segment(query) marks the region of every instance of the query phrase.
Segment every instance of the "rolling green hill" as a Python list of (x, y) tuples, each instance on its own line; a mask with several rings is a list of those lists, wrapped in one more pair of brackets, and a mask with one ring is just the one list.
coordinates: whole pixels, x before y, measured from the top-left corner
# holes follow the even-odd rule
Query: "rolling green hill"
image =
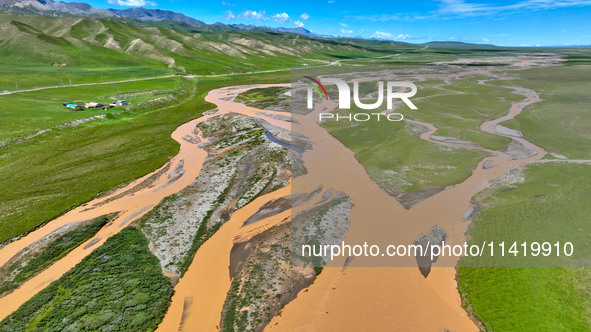
[[(100, 81), (100, 79), (109, 80), (176, 73), (219, 74), (277, 69), (304, 65), (320, 65), (336, 59), (380, 56), (421, 48), (411, 44), (391, 42), (368, 42), (322, 38), (312, 38), (300, 35), (261, 30), (209, 32), (188, 25), (176, 24), (171, 27), (162, 26), (162, 22), (149, 26), (99, 18), (31, 16), (0, 14), (0, 68), (9, 67), (0, 80), (0, 91), (60, 84), (72, 78), (74, 84)], [(19, 67), (20, 77), (11, 74), (15, 65)], [(53, 63), (66, 63), (63, 67), (50, 66)], [(27, 81), (27, 72), (35, 76), (33, 80)]]

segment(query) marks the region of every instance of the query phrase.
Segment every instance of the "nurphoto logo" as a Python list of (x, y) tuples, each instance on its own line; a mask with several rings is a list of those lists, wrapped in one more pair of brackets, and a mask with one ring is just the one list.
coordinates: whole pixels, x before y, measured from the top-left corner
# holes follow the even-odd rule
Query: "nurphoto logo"
[[(393, 105), (393, 99), (401, 99), (410, 109), (416, 110), (418, 108), (408, 99), (417, 93), (417, 88), (414, 83), (405, 81), (388, 81), (385, 90), (384, 87), (384, 81), (378, 81), (378, 98), (374, 103), (368, 104), (362, 103), (359, 96), (359, 82), (355, 81), (353, 84), (353, 101), (358, 108), (366, 110), (374, 110), (378, 108), (383, 104), (384, 98), (384, 90), (386, 95), (386, 109), (391, 110)], [(335, 78), (321, 78), (320, 81), (308, 76), (303, 76), (305, 80), (302, 82), (309, 85), (307, 92), (307, 109), (313, 109), (313, 94), (314, 90), (325, 100), (330, 100), (323, 83), (331, 83), (337, 86), (339, 98), (338, 99), (340, 109), (351, 109), (351, 90), (348, 84), (343, 80)], [(410, 91), (400, 92), (401, 88), (410, 89)]]

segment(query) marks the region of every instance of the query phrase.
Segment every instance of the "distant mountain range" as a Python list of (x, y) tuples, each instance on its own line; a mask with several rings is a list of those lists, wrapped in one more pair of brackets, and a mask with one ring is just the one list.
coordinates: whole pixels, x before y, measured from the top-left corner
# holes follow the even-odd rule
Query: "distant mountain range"
[(107, 9), (112, 13), (119, 16), (142, 20), (145, 21), (161, 21), (165, 20), (176, 21), (186, 23), (192, 25), (205, 25), (205, 23), (203, 22), (187, 16), (183, 14), (165, 10), (153, 9), (148, 9), (139, 7), (137, 8), (132, 8), (123, 10), (113, 9)]
[(219, 22), (211, 25), (208, 25), (201, 21), (176, 12), (165, 10), (141, 8), (141, 7), (125, 9), (104, 9), (96, 8), (86, 3), (78, 2), (67, 2), (48, 0), (0, 0), (0, 12), (4, 12), (18, 14), (32, 14), (50, 16), (83, 16), (105, 18), (127, 18), (150, 22), (171, 21), (183, 23), (200, 28), (199, 30), (218, 32), (237, 30), (252, 30), (256, 29), (267, 30), (298, 34), (312, 37), (316, 35), (303, 28), (292, 28), (278, 27), (278, 28), (239, 24), (227, 25)]
[[(247, 31), (252, 30), (259, 29), (291, 33), (299, 34), (312, 37), (317, 37), (320, 35), (315, 34), (304, 28), (300, 27), (293, 28), (277, 27), (276, 28), (263, 26), (248, 25), (240, 24), (231, 24), (227, 26), (234, 28)], [(224, 25), (220, 23), (216, 23), (216, 24)]]
[(51, 16), (58, 16), (59, 13), (66, 13), (74, 15), (95, 16), (114, 16), (114, 14), (108, 10), (95, 8), (88, 4), (80, 2), (67, 2), (48, 0), (0, 0), (0, 6), (3, 11), (22, 13), (41, 14)]
[[(339, 37), (327, 35), (319, 35), (301, 27), (273, 27), (239, 24), (226, 24), (219, 22), (208, 24), (204, 22), (177, 12), (165, 10), (137, 7), (125, 9), (110, 9), (96, 8), (84, 2), (68, 2), (49, 0), (0, 0), (0, 13), (4, 13), (24, 15), (39, 15), (55, 17), (82, 17), (105, 18), (122, 21), (141, 26), (155, 26), (189, 30), (199, 32), (268, 31), (296, 34), (314, 38), (318, 37), (344, 39), (357, 39), (382, 40), (382, 39), (358, 37)], [(424, 45), (457, 47), (477, 45), (488, 46), (493, 45), (464, 43), (449, 41), (424, 43)], [(576, 46), (580, 47), (590, 47), (588, 46)]]

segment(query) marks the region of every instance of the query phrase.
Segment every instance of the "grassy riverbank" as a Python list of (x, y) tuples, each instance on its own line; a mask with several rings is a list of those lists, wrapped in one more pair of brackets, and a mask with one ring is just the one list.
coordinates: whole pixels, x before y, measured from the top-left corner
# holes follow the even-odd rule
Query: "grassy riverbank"
[(27, 248), (18, 254), (6, 264), (0, 268), (0, 295), (5, 295), (17, 288), (23, 283), (52, 264), (65, 256), (71, 251), (92, 237), (105, 225), (113, 219), (114, 215), (102, 216), (88, 222), (82, 223), (82, 225), (75, 224), (73, 230), (67, 231), (62, 234), (52, 234)]
[[(587, 330), (591, 328), (589, 295), (591, 297), (591, 274), (588, 268), (581, 267), (518, 267), (534, 263), (530, 253), (528, 259), (508, 255), (504, 260), (496, 260), (515, 267), (458, 267), (459, 290), (469, 311), (490, 331)], [(591, 231), (589, 220), (591, 209), (588, 203), (591, 198), (591, 182), (588, 175), (591, 171), (591, 166), (562, 163), (547, 163), (528, 167), (521, 181), (505, 184), (479, 194), (476, 198), (488, 206), (477, 215), (470, 233), (470, 243), (480, 244), (485, 240), (489, 242), (538, 241), (560, 242), (570, 241), (574, 243), (576, 254), (581, 260), (572, 264), (578, 266), (589, 256), (588, 235)], [(462, 259), (460, 266), (479, 265), (479, 259)], [(540, 255), (538, 262), (549, 261)], [(555, 259), (545, 266), (552, 266)]]
[(148, 249), (146, 239), (136, 227), (127, 227), (85, 258), (71, 270), (29, 300), (15, 312), (0, 323), (0, 331), (9, 331), (52, 330), (56, 331), (79, 330), (130, 330), (141, 331), (154, 330), (166, 312), (173, 290), (168, 278), (162, 275), (158, 260)]
[[(375, 121), (357, 122), (342, 120), (325, 122), (324, 127), (347, 147), (355, 152), (356, 158), (363, 164), (374, 181), (389, 190), (400, 193), (416, 191), (436, 187), (442, 187), (461, 182), (469, 176), (478, 162), (485, 156), (485, 152), (463, 148), (449, 147), (426, 141), (418, 137), (426, 128), (404, 122)], [(397, 111), (407, 117), (433, 124), (439, 129), (433, 134), (444, 140), (453, 140), (494, 149), (505, 149), (510, 139), (478, 131), (481, 122), (498, 117), (508, 110), (512, 102), (523, 99), (523, 97), (512, 94), (510, 89), (490, 87), (478, 84), (478, 80), (486, 77), (481, 76), (468, 78), (453, 80), (448, 84), (441, 80), (433, 79), (419, 82), (420, 87), (415, 103), (419, 110), (413, 111), (405, 107)], [(356, 108), (355, 112), (362, 111)]]
[[(549, 162), (515, 170), (505, 179), (477, 195), (475, 199), (483, 203), (486, 207), (477, 214), (469, 234), (471, 243), (480, 243), (484, 240), (497, 242), (502, 241), (570, 241), (574, 243), (575, 253), (581, 259), (571, 266), (585, 266), (589, 256), (588, 239), (591, 210), (588, 203), (591, 198), (590, 165), (561, 162)], [(496, 331), (587, 330), (591, 328), (590, 312), (591, 274), (587, 267), (550, 267), (559, 261), (555, 259), (544, 267), (530, 267), (533, 259), (507, 258), (513, 261), (512, 267), (458, 267), (458, 287), (467, 309), (488, 330)], [(527, 139), (561, 158), (587, 159), (591, 157), (591, 139), (588, 134), (591, 127), (591, 118), (589, 110), (589, 95), (591, 68), (588, 64), (574, 64), (569, 62), (566, 66), (531, 69), (514, 73), (519, 79), (489, 82), (493, 84), (520, 86), (535, 89), (543, 100), (529, 106), (513, 120), (507, 121), (502, 125), (522, 131)], [(479, 263), (463, 259), (459, 265), (470, 266)], [(554, 159), (551, 154), (545, 159)]]
[(99, 121), (92, 121), (77, 126), (51, 130), (47, 133), (2, 148), (0, 158), (0, 225), (3, 231), (0, 237), (1, 242), (26, 232), (71, 208), (91, 199), (98, 194), (124, 184), (160, 167), (178, 151), (178, 144), (169, 136), (179, 125), (199, 116), (214, 106), (204, 101), (206, 94), (212, 89), (230, 84), (287, 82), (289, 78), (286, 73), (266, 74), (211, 78), (195, 80), (184, 79), (172, 97), (155, 103), (145, 103), (119, 115), (111, 116)]
[(538, 92), (543, 101), (527, 107), (526, 111), (510, 121), (505, 122), (505, 125), (522, 131), (527, 139), (551, 152), (557, 153), (573, 159), (587, 159), (591, 158), (591, 111), (591, 96), (589, 92), (591, 88), (591, 64), (577, 64), (557, 67), (531, 69), (518, 72), (519, 80), (499, 81), (491, 81), (491, 83), (499, 85), (518, 85), (534, 89)]

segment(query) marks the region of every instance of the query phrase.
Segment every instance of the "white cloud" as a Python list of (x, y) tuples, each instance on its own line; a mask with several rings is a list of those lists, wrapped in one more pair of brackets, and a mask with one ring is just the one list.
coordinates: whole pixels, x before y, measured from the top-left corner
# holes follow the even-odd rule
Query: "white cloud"
[(393, 39), (394, 37), (394, 35), (392, 34), (387, 32), (375, 31), (371, 36), (372, 38), (385, 39)]
[(301, 28), (304, 27), (304, 23), (298, 20), (297, 19), (294, 23), (297, 27)]
[(355, 31), (351, 30), (340, 29), (341, 34), (353, 34), (354, 32)]
[(289, 21), (289, 16), (287, 13), (283, 12), (284, 13), (278, 13), (272, 16), (273, 20), (278, 23), (284, 23), (288, 21)]
[(224, 17), (224, 21), (228, 22), (231, 21), (237, 17), (234, 15), (232, 11), (229, 10), (225, 12)]
[(306, 13), (302, 13), (300, 16), (301, 19), (303, 20), (307, 20), (310, 16)]
[(463, 0), (441, 0), (441, 5), (440, 12), (445, 13), (454, 13), (458, 14), (463, 13), (468, 13), (475, 12), (483, 10), (487, 10), (492, 7), (482, 4), (471, 3), (467, 3)]
[(364, 21), (368, 20), (372, 22), (383, 22), (394, 21), (398, 21), (404, 19), (398, 14), (379, 14), (377, 15), (366, 15), (346, 16), (349, 18), (353, 18), (357, 20), (360, 20)]
[(235, 6), (235, 4), (224, 1), (221, 1), (221, 4), (224, 6)]
[(246, 10), (237, 17), (241, 18), (257, 20), (267, 20), (268, 18), (266, 15), (266, 11), (262, 10), (263, 11), (256, 11)]
[(494, 5), (472, 2), (468, 2), (464, 0), (438, 0), (441, 4), (438, 14), (461, 16), (474, 16), (500, 14), (502, 13), (509, 14), (520, 12), (527, 12), (539, 10), (545, 10), (568, 7), (581, 6), (591, 6), (591, 0), (524, 0), (516, 3), (505, 5)]
[(491, 15), (506, 15), (522, 13), (528, 13), (534, 11), (571, 7), (591, 6), (591, 0), (523, 0), (509, 4), (502, 5), (502, 4), (497, 5), (494, 1), (484, 0), (436, 0), (439, 4), (439, 8), (424, 15), (418, 15), (415, 13), (390, 13), (371, 15), (351, 15), (346, 17), (364, 21), (378, 22), (401, 21), (412, 21), (428, 19), (440, 17), (446, 18), (455, 17), (469, 17)]
[(348, 24), (342, 23), (338, 23), (343, 27), (348, 27)]
[(372, 38), (383, 39), (417, 39), (410, 36), (412, 35), (406, 34), (402, 34), (395, 35), (391, 33), (387, 32), (375, 31), (371, 36)]
[(157, 6), (156, 2), (152, 1), (140, 0), (108, 0), (108, 3), (113, 4), (115, 4), (121, 6), (137, 7), (148, 6)]

